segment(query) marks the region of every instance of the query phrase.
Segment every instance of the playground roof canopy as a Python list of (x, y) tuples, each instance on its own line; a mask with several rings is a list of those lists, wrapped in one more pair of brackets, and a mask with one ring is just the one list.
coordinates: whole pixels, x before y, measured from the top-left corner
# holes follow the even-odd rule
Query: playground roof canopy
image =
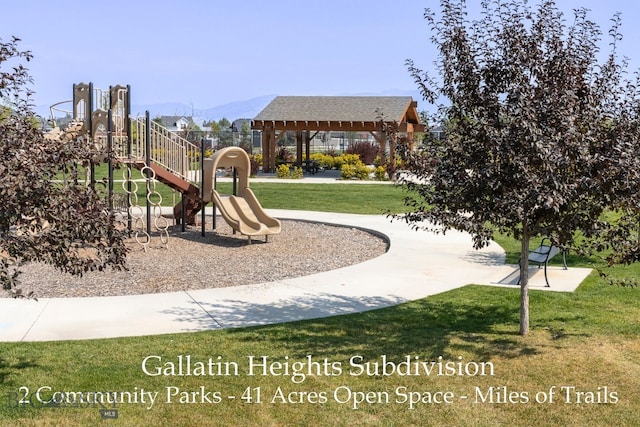
[(379, 131), (381, 119), (385, 122), (398, 122), (400, 132), (415, 132), (424, 130), (417, 111), (417, 103), (409, 96), (277, 96), (253, 120), (252, 128), (258, 130), (297, 131), (305, 130), (310, 131)]

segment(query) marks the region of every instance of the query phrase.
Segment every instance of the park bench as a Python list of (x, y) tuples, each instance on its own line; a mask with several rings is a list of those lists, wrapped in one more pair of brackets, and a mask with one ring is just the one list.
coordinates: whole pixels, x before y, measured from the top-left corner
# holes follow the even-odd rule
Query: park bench
[[(547, 264), (553, 257), (562, 252), (563, 264), (563, 268), (567, 270), (566, 259), (566, 251), (550, 243), (545, 244), (549, 239), (545, 237), (537, 248), (529, 251), (528, 259), (529, 263), (534, 263), (538, 265), (538, 268), (544, 266), (544, 274), (546, 285), (546, 287), (550, 287), (547, 275)], [(519, 263), (521, 266), (521, 259)]]
[(317, 173), (322, 170), (318, 162), (314, 160), (308, 160), (302, 162), (302, 167), (304, 171), (309, 173), (313, 175)]

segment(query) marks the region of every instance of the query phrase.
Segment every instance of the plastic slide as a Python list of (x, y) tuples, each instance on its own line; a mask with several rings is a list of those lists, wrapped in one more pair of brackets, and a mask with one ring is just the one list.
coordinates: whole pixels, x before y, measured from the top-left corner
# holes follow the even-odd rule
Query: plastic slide
[[(203, 178), (204, 202), (213, 202), (219, 210), (225, 221), (235, 230), (248, 237), (250, 243), (252, 236), (264, 235), (266, 241), (269, 235), (280, 233), (281, 229), (280, 221), (270, 216), (266, 213), (249, 187), (250, 161), (246, 152), (238, 147), (227, 147), (218, 151), (209, 159), (204, 159), (204, 174)], [(215, 188), (215, 171), (222, 167), (235, 167), (238, 176), (237, 195), (220, 195)]]

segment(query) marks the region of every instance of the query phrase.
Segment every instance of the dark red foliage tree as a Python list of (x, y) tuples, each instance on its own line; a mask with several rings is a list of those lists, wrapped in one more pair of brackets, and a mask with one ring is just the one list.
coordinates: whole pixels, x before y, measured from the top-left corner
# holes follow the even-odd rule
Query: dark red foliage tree
[(0, 211), (0, 284), (15, 296), (23, 296), (16, 286), (21, 264), (28, 262), (44, 262), (70, 274), (80, 274), (92, 270), (102, 270), (109, 266), (119, 269), (125, 267), (126, 251), (123, 232), (118, 230), (113, 214), (108, 210), (106, 201), (97, 194), (95, 190), (80, 183), (76, 174), (77, 164), (96, 155), (86, 138), (79, 136), (72, 138), (46, 139), (29, 104), (31, 92), (26, 87), (31, 82), (27, 70), (20, 62), (31, 60), (31, 53), (18, 50), (19, 39), (13, 38), (7, 43), (0, 39), (0, 149), (0, 197), (2, 204)]
[(405, 147), (400, 152), (413, 177), (402, 181), (412, 195), (406, 199), (410, 211), (401, 217), (419, 229), (428, 224), (440, 232), (453, 228), (470, 232), (477, 248), (487, 245), (497, 230), (520, 240), (522, 265), (520, 279), (521, 293), (520, 332), (523, 336), (529, 332), (528, 253), (530, 239), (549, 235), (556, 245), (572, 246), (577, 232), (592, 242), (593, 247), (627, 243), (626, 252), (633, 259), (633, 248), (628, 247), (629, 230), (603, 220), (603, 213), (610, 209), (623, 209), (629, 226), (637, 223), (638, 165), (638, 84), (624, 80), (625, 63), (617, 60), (615, 43), (619, 39), (620, 16), (614, 16), (609, 56), (600, 62), (601, 30), (587, 18), (587, 10), (577, 10), (568, 21), (551, 0), (546, 0), (533, 7), (525, 0), (483, 1), (479, 20), (468, 20), (465, 1), (442, 0), (439, 15), (427, 9), (425, 17), (432, 32), (431, 40), (439, 50), (434, 76), (407, 62), (409, 70), (427, 101), (441, 103), (437, 123), (445, 125), (444, 139), (428, 139), (421, 150), (412, 153)]

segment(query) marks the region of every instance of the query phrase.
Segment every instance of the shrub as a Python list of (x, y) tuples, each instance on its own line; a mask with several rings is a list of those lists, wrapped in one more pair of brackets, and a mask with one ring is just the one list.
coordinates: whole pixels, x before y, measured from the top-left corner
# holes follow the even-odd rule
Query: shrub
[(358, 154), (342, 153), (339, 157), (341, 160), (342, 164), (358, 165), (356, 164), (361, 163), (362, 163)]
[(324, 153), (327, 155), (333, 157), (337, 157), (339, 154), (335, 148), (330, 148)]
[(358, 154), (351, 153), (345, 153), (337, 155), (336, 156), (334, 152), (330, 153), (314, 153), (310, 155), (310, 159), (318, 162), (323, 168), (328, 169), (342, 169), (342, 166), (346, 164), (352, 165), (356, 165), (360, 162), (360, 158)]
[(345, 151), (348, 154), (357, 154), (360, 160), (365, 164), (373, 164), (375, 159), (379, 152), (379, 148), (378, 144), (366, 141), (362, 141), (351, 144)]
[(292, 170), (290, 168), (290, 178), (297, 179), (301, 179), (303, 176), (304, 171), (303, 170), (301, 167), (295, 166), (294, 166)]
[(349, 179), (368, 180), (371, 173), (371, 169), (366, 165), (360, 161), (353, 164), (347, 163), (343, 164), (341, 168), (341, 179)]
[(276, 153), (276, 159), (277, 161), (286, 162), (292, 162), (295, 160), (295, 156), (293, 154), (286, 146), (282, 145), (283, 146), (280, 146)]
[(335, 160), (333, 155), (322, 153), (312, 153), (309, 157), (310, 159), (318, 162), (320, 166), (326, 169), (335, 169)]
[(251, 176), (255, 176), (258, 174), (260, 165), (262, 163), (258, 161), (255, 156), (250, 156), (250, 169), (251, 167), (250, 174)]
[(386, 170), (383, 166), (379, 165), (374, 170), (374, 175), (376, 180), (381, 181), (387, 180), (387, 177)]
[(279, 178), (288, 178), (290, 175), (290, 166), (289, 164), (285, 164), (283, 163), (278, 166), (276, 170), (276, 176)]
[(336, 169), (341, 170), (344, 163), (344, 158), (341, 156), (343, 155), (333, 156), (333, 167)]
[(371, 170), (369, 166), (361, 162), (360, 162), (355, 165), (355, 170), (356, 178), (359, 180), (367, 180), (370, 178)]
[(344, 153), (334, 157), (334, 167), (337, 169), (342, 169), (342, 166), (346, 164), (355, 166), (360, 160), (359, 161), (359, 156), (356, 154), (346, 154)]
[(356, 173), (356, 167), (353, 165), (348, 164), (344, 164), (341, 168), (341, 178), (347, 180), (353, 179), (355, 177)]
[(303, 171), (301, 167), (295, 166), (293, 167), (289, 164), (280, 164), (276, 170), (276, 176), (279, 178), (299, 179), (303, 177)]

